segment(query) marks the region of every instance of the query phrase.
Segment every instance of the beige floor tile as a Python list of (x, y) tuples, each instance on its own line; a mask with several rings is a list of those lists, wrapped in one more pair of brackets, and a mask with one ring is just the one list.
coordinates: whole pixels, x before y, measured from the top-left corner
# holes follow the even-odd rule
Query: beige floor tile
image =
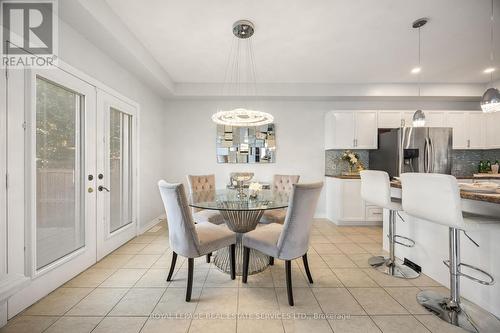
[(242, 319), (238, 318), (237, 323), (237, 333), (254, 333), (258, 332), (275, 333), (284, 333), (284, 329), (282, 321), (279, 319), (262, 319), (258, 320), (250, 318), (246, 319)]
[(279, 307), (276, 293), (274, 288), (239, 288), (238, 305), (238, 313), (251, 314), (255, 314), (260, 313), (264, 314), (269, 313), (275, 313), (279, 312)]
[(137, 243), (148, 244), (155, 240), (158, 237), (156, 236), (145, 234), (138, 236), (131, 240), (130, 241), (129, 243)]
[(327, 320), (323, 319), (314, 319), (297, 319), (283, 320), (283, 325), (286, 333), (312, 333), (310, 332), (319, 333), (331, 333), (333, 332)]
[(169, 286), (170, 282), (167, 282), (166, 279), (168, 275), (168, 269), (149, 269), (140, 279), (133, 287), (152, 288), (161, 287), (165, 287)]
[(421, 273), (419, 277), (415, 279), (411, 279), (410, 281), (412, 285), (419, 287), (441, 287), (442, 285), (438, 282), (432, 279), (426, 275), (422, 273)]
[[(167, 253), (162, 254), (158, 260), (153, 264), (151, 268), (165, 268), (169, 269), (171, 264), (172, 256), (172, 252), (170, 251), (165, 252)], [(177, 260), (176, 265), (176, 269), (178, 269), (182, 264), (184, 260), (184, 258), (182, 257), (178, 257)]]
[(90, 333), (99, 323), (102, 319), (102, 317), (62, 317), (44, 332), (46, 333), (69, 333), (67, 332), (76, 333)]
[(149, 244), (139, 251), (140, 254), (159, 254), (159, 255), (163, 254), (169, 249), (168, 240), (162, 240), (160, 241), (154, 241), (153, 243)]
[(413, 316), (408, 315), (406, 316), (372, 316), (371, 318), (384, 333), (399, 333), (403, 332), (420, 333), (430, 333), (420, 322), (416, 320)]
[(345, 236), (347, 237), (360, 246), (363, 247), (362, 245), (365, 244), (376, 244), (376, 242), (372, 239), (366, 235), (362, 235), (360, 234), (358, 235), (349, 235)]
[(118, 302), (125, 294), (128, 290), (125, 288), (98, 288), (94, 290), (76, 305), (66, 314), (76, 316), (105, 316)]
[[(328, 264), (326, 263), (320, 255), (316, 254), (312, 255), (308, 254), (308, 262), (309, 266), (311, 269), (322, 268), (329, 268)], [(302, 268), (304, 267), (302, 259), (298, 259), (294, 261), (298, 266)], [(326, 244), (321, 244), (324, 245)]]
[(313, 288), (314, 294), (320, 305), (322, 310), (326, 313), (337, 315), (365, 315), (366, 313), (360, 305), (356, 300), (350, 293), (346, 288)]
[(112, 316), (149, 316), (165, 291), (165, 288), (131, 288), (128, 292), (112, 310), (109, 315)]
[(191, 323), (191, 325), (189, 329), (189, 333), (232, 333), (236, 332), (236, 319), (194, 319)]
[(157, 316), (172, 317), (180, 316), (185, 314), (189, 314), (193, 313), (197, 306), (199, 298), (200, 298), (201, 288), (193, 288), (190, 302), (185, 302), (186, 288), (171, 288), (169, 287), (163, 295), (158, 303), (154, 309), (152, 313)]
[(340, 250), (340, 251), (346, 254), (365, 253), (369, 252), (358, 245), (354, 243), (341, 243), (336, 245)]
[(413, 286), (410, 279), (406, 279), (394, 277), (383, 273), (375, 269), (371, 268), (367, 268), (362, 270), (368, 275), (379, 285), (383, 287), (394, 287)]
[(359, 254), (352, 254), (346, 255), (350, 258), (349, 259), (353, 261), (357, 267), (364, 268), (368, 268), (372, 267), (368, 264), (368, 261), (373, 255), (369, 253), (363, 253)]
[(408, 312), (382, 288), (349, 288), (349, 290), (366, 312), (370, 315), (386, 315), (407, 314)]
[(312, 287), (343, 287), (341, 282), (333, 272), (329, 268), (323, 269), (319, 269), (315, 268), (315, 269), (310, 268), (313, 280), (313, 284), (308, 284)]
[(104, 281), (116, 271), (116, 269), (110, 269), (90, 268), (80, 274), (68, 282), (63, 286), (68, 287), (96, 287), (100, 285)]
[(129, 242), (119, 248), (112, 253), (115, 254), (133, 254), (133, 255), (137, 254), (144, 249), (147, 245), (148, 244), (132, 243)]
[(357, 243), (357, 245), (358, 245), (367, 252), (372, 253), (378, 253), (384, 250), (381, 243), (378, 243), (372, 242), (370, 243)]
[(237, 287), (240, 279), (241, 278), (237, 276), (235, 280), (231, 280), (230, 274), (221, 271), (217, 269), (210, 269), (207, 276), (206, 277), (205, 283), (205, 287), (227, 287), (232, 288)]
[(458, 327), (449, 324), (445, 322), (436, 316), (431, 314), (425, 315), (416, 315), (415, 318), (419, 321), (429, 330), (433, 333), (466, 333), (466, 331)]
[(375, 281), (374, 281), (362, 270), (358, 268), (337, 268), (332, 270), (336, 275), (343, 285), (347, 287), (378, 287)]
[(345, 236), (340, 234), (338, 234), (334, 235), (326, 236), (329, 241), (337, 246), (337, 245), (342, 244), (349, 243), (353, 243), (353, 241)]
[(59, 319), (58, 317), (52, 316), (24, 316), (19, 316), (8, 321), (7, 325), (1, 328), (0, 329), (0, 333), (41, 333)]
[[(186, 288), (187, 284), (187, 280), (188, 270), (178, 270), (174, 275), (170, 283), (170, 287), (179, 288)], [(205, 283), (209, 270), (205, 269), (194, 269), (193, 274), (193, 287), (202, 287)], [(230, 280), (229, 276), (226, 277)]]
[(310, 240), (310, 244), (314, 245), (315, 244), (321, 244), (319, 243), (329, 244), (330, 242), (330, 240), (324, 236), (322, 235), (311, 235)]
[(184, 333), (188, 332), (189, 327), (191, 323), (191, 319), (183, 319), (161, 318), (154, 318), (150, 317), (145, 324), (141, 332), (142, 333)]
[(314, 244), (313, 247), (316, 252), (321, 255), (328, 254), (340, 254), (342, 253), (339, 248), (338, 248), (333, 244), (327, 243), (325, 244)]
[(86, 296), (94, 289), (91, 288), (59, 288), (40, 300), (25, 311), (24, 314), (29, 315), (62, 315), (72, 308), (76, 304)]
[(274, 287), (274, 284), (271, 271), (270, 269), (267, 269), (263, 271), (252, 275), (248, 275), (247, 283), (242, 283), (240, 278), (240, 287), (247, 288), (261, 288), (261, 287), (265, 288)]
[(238, 288), (212, 288), (204, 287), (200, 296), (196, 313), (201, 315), (205, 314), (224, 313), (236, 313), (237, 309), (238, 292)]
[(332, 255), (323, 255), (322, 257), (323, 259), (327, 264), (330, 268), (355, 268), (357, 267), (355, 263), (351, 260), (350, 260), (348, 256), (344, 254), (334, 254)]
[(96, 328), (92, 333), (139, 333), (147, 319), (147, 317), (106, 317)]
[(310, 288), (301, 288), (293, 287), (294, 306), (290, 306), (288, 302), (287, 292), (286, 288), (276, 288), (276, 292), (278, 296), (278, 300), (281, 313), (295, 313), (314, 314), (323, 313), (315, 297)]
[(125, 269), (123, 268), (118, 270), (114, 273), (106, 280), (99, 287), (107, 287), (118, 288), (131, 287), (144, 275), (147, 270), (145, 269)]
[(107, 256), (94, 265), (93, 268), (116, 269), (120, 268), (128, 262), (133, 256), (132, 254), (112, 254)]
[(387, 287), (386, 290), (394, 299), (402, 305), (412, 314), (428, 314), (427, 310), (417, 302), (416, 297), (417, 293), (420, 292), (420, 289), (416, 287)]
[(160, 257), (160, 255), (156, 254), (138, 254), (131, 258), (123, 267), (124, 268), (150, 268)]
[[(306, 278), (304, 274), (301, 269), (297, 266), (292, 265), (292, 285), (295, 287), (308, 287), (308, 283)], [(276, 287), (286, 287), (286, 280), (285, 271), (284, 267), (277, 267), (274, 265), (271, 270), (272, 275), (275, 288)]]
[(329, 322), (335, 333), (381, 333), (380, 329), (377, 327), (370, 317), (366, 316), (351, 316), (345, 318), (329, 320)]

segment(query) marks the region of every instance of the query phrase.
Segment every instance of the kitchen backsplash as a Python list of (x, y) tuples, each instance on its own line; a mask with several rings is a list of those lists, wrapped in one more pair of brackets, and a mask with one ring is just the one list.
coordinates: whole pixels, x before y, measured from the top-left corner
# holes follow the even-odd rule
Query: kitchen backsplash
[[(478, 165), (481, 160), (485, 161), (489, 160), (493, 163), (496, 159), (500, 161), (500, 149), (495, 149), (491, 150), (452, 150), (452, 157), (453, 162), (452, 167), (452, 174), (456, 176), (470, 176), (473, 174), (478, 172)], [(346, 150), (325, 150), (325, 175), (339, 175), (349, 170), (347, 162), (341, 160), (341, 154)], [(359, 154), (361, 161), (366, 168), (369, 168), (369, 150), (355, 150), (355, 152)]]

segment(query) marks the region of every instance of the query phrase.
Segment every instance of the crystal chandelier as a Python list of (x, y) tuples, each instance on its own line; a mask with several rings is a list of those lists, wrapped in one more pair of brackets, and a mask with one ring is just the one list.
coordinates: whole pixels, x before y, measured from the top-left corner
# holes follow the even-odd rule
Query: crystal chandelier
[[(493, 87), (489, 87), (483, 95), (481, 101), (481, 108), (483, 112), (488, 113), (496, 112), (500, 112), (500, 94), (499, 90)], [(490, 32), (490, 60), (492, 65), (494, 61), (494, 4), (493, 0), (491, 2)], [(493, 67), (491, 67), (490, 76), (490, 86), (493, 80), (493, 74), (495, 70)]]
[[(223, 93), (233, 89), (233, 93), (237, 96), (244, 94), (247, 96), (256, 95), (256, 75), (252, 43), (252, 39), (255, 29), (253, 23), (247, 20), (239, 20), (233, 24), (232, 30), (234, 37), (232, 46), (228, 61), (224, 80)], [(274, 119), (272, 115), (268, 113), (256, 110), (253, 108), (241, 106), (228, 110), (220, 110), (211, 116), (214, 123), (230, 126), (258, 126), (272, 123)], [(246, 79), (245, 85), (241, 83), (244, 77)]]

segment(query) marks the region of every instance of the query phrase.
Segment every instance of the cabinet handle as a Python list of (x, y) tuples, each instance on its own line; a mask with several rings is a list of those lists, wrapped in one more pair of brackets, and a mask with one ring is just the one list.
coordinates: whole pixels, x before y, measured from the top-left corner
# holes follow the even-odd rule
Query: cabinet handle
[(468, 139), (467, 142), (467, 147), (470, 148), (470, 139)]

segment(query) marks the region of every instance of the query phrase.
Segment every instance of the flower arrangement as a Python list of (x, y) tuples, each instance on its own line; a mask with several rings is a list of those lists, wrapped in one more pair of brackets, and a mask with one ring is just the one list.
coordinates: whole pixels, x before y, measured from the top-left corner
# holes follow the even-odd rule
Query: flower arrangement
[(258, 194), (262, 189), (263, 188), (262, 184), (261, 184), (257, 182), (253, 182), (249, 184), (249, 190), (251, 199), (252, 198), (257, 198)]
[(352, 173), (354, 168), (355, 169), (357, 173), (365, 168), (360, 160), (359, 154), (351, 151), (347, 150), (343, 152), (341, 156), (341, 160), (345, 161), (348, 163), (350, 172)]

